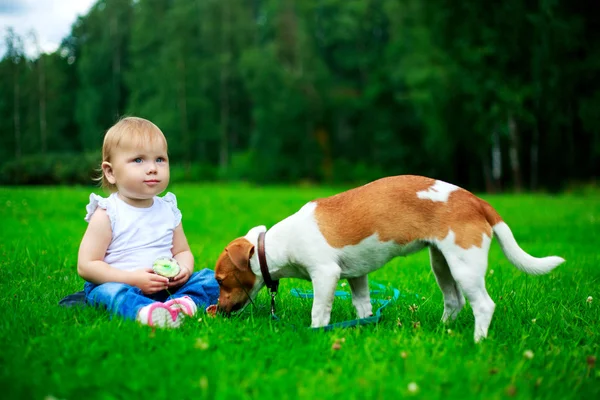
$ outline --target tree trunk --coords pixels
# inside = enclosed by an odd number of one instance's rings
[[[120,82],[121,62],[120,45],[118,33],[119,26],[117,17],[113,14],[110,17],[109,27],[110,31],[109,35],[112,43],[112,96],[113,94],[112,103],[112,118],[118,118],[120,114],[119,105],[120,107]]]
[[[45,74],[44,55],[40,53],[38,64],[38,69],[39,98],[39,120],[40,126],[41,148],[41,153],[46,155],[47,149],[47,131],[46,108],[46,97]]]
[[[287,0],[283,2],[278,18],[279,18],[277,26],[276,38],[278,59],[280,60],[282,65],[292,72],[294,76],[299,77],[303,75],[302,66],[299,60],[299,46],[297,34],[297,27],[298,23],[296,13],[294,7],[294,0]]]
[[[492,161],[491,182],[493,186],[493,192],[500,191],[502,190],[501,178],[502,176],[502,158],[500,142],[500,136],[497,126],[492,133]]]
[[[220,74],[220,140],[219,163],[221,172],[225,173],[229,164],[229,139],[228,135],[229,115],[228,78],[229,73],[228,69],[230,48],[228,40],[229,28],[229,8],[227,4],[223,4],[221,8],[221,56],[222,62]]]
[[[47,130],[46,107],[46,90],[45,79],[46,81],[45,72],[45,57],[39,43],[36,33],[33,30],[30,34],[34,45],[36,48],[38,56],[37,64],[38,82],[38,105],[39,117],[41,154],[46,154],[47,150]]]
[[[19,73],[19,65],[15,63],[14,66],[14,77],[13,116],[13,122],[15,141],[15,157],[18,162],[21,158],[22,153],[21,144],[20,107],[20,96]]]
[[[485,186],[486,193],[495,193],[495,187],[487,157],[484,157],[482,164],[483,166],[483,170]]]
[[[530,186],[532,191],[536,191],[538,186],[539,170],[539,123],[536,123],[535,129],[534,129],[532,137],[532,141],[530,151]]]
[[[187,111],[187,101],[186,78],[186,69],[185,56],[182,51],[179,55],[179,59],[177,63],[178,69],[178,96],[179,114],[181,134],[181,143],[183,148],[184,160],[186,171],[186,175],[189,175],[191,171],[191,147]]]
[[[330,136],[327,130],[324,127],[320,126],[316,129],[315,134],[316,140],[321,150],[322,154],[322,162],[321,166],[324,179],[328,182],[333,182],[333,160],[331,150]]]
[[[511,170],[513,176],[514,188],[516,192],[522,192],[522,180],[520,164],[519,159],[519,140],[517,127],[516,122],[512,114],[509,114],[508,119],[509,142],[510,144],[509,157]]]
[[[226,69],[224,66],[221,70],[220,79],[220,144],[219,161],[220,169],[224,172],[226,171],[229,164],[229,140],[228,136],[229,114],[229,101],[227,89],[227,74]]]
[[[562,180],[567,177],[578,177],[579,173],[576,169],[577,161],[577,154],[575,140],[575,129],[574,124],[576,119],[574,109],[573,102],[569,100],[566,112],[567,117],[569,122],[567,126],[566,132],[567,154],[567,170],[566,174],[563,172],[562,176],[558,177],[561,181]]]

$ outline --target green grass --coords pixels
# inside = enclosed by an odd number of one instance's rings
[[[292,399],[297,398],[375,398],[488,399],[513,398],[600,399],[600,362],[594,366],[586,360],[599,355],[600,279],[600,199],[597,195],[552,197],[543,195],[485,196],[510,225],[521,246],[534,256],[561,255],[568,261],[549,275],[534,278],[516,270],[503,256],[495,240],[491,252],[486,287],[497,305],[488,340],[478,345],[473,343],[473,317],[468,305],[450,327],[439,323],[443,308],[442,297],[429,266],[427,251],[394,260],[369,278],[406,294],[386,309],[380,324],[330,332],[317,332],[304,328],[310,325],[310,301],[293,297],[289,292],[293,287],[311,288],[307,281],[282,280],[278,302],[279,323],[269,320],[268,294],[264,290],[257,299],[258,308],[249,307],[240,315],[229,319],[200,317],[173,331],[155,330],[116,318],[110,319],[105,312],[90,307],[66,309],[56,305],[63,296],[81,289],[83,282],[76,273],[77,249],[86,225],[83,219],[90,189],[84,188],[0,188],[0,391],[2,398],[44,399],[47,395],[62,399],[172,398]],[[251,227],[265,223],[268,227],[292,213],[308,200],[337,192],[333,188],[257,187],[242,185],[180,185],[173,188],[184,216],[184,227],[196,260],[196,269],[212,268],[219,253],[231,239],[245,234]],[[349,300],[336,300],[331,321],[355,318]],[[416,382],[419,391],[411,393],[407,387]],[[535,354],[530,360],[523,355],[528,349]],[[331,348],[336,341],[342,346],[338,351]]]

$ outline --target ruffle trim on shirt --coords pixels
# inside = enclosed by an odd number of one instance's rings
[[[114,210],[110,207],[108,207],[108,199],[95,194],[91,193],[89,198],[90,202],[86,207],[87,215],[86,213],[85,221],[89,223],[92,216],[98,207],[106,210],[110,220],[111,220],[111,226],[114,219]]]
[[[176,196],[172,193],[168,191],[162,198],[169,206],[171,209],[174,215],[174,223],[175,221],[174,227],[176,227],[181,223],[182,217],[181,211],[178,209]]]

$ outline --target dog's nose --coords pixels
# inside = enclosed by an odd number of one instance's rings
[[[223,315],[228,316],[231,312],[231,311],[230,307],[224,307],[220,301],[217,307],[217,312]]]
[[[239,310],[243,307],[243,303],[230,303],[225,306],[223,306],[219,305],[218,309],[223,315],[228,316],[232,313]]]

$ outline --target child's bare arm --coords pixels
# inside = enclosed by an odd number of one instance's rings
[[[194,260],[181,223],[174,229],[172,254],[177,261],[181,268],[181,271],[169,285],[170,287],[179,286],[188,281],[194,270]]]
[[[152,268],[147,268],[146,270],[124,271],[114,268],[104,261],[105,254],[112,238],[112,234],[110,222],[105,210],[101,209],[97,209],[91,219],[83,238],[79,249],[77,270],[79,275],[84,279],[90,282],[98,284],[109,282],[119,282],[139,287],[145,293],[149,294],[163,290],[167,287],[168,279],[152,273]]]

